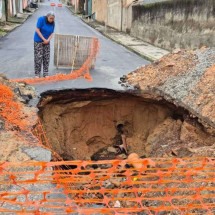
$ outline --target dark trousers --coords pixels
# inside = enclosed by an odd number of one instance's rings
[[[50,44],[45,45],[42,43],[40,43],[34,42],[34,57],[35,71],[35,75],[40,76],[42,65],[43,63],[43,75],[44,77],[48,75],[49,64],[50,60]]]

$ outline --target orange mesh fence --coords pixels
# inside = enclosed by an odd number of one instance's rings
[[[24,82],[28,84],[44,84],[49,82],[62,81],[76,79],[82,77],[90,81],[92,80],[92,78],[90,74],[90,69],[95,66],[94,65],[99,49],[99,42],[97,38],[82,38],[82,40],[78,39],[78,42],[74,42],[75,46],[75,48],[71,47],[72,43],[72,41],[70,41],[70,46],[68,45],[68,41],[66,40],[65,39],[63,43],[65,43],[67,48],[65,50],[63,45],[60,50],[64,50],[65,54],[58,51],[58,47],[55,48],[55,52],[55,55],[59,55],[57,56],[59,57],[55,57],[55,63],[57,67],[71,67],[72,69],[71,73],[67,74],[60,73],[52,76],[38,78],[34,78],[14,79],[11,81],[16,82]],[[70,59],[70,64],[61,65],[58,61],[60,61],[61,58],[66,59]],[[69,49],[72,54],[69,54]],[[59,44],[62,44],[60,40]],[[56,52],[60,53],[56,54]]]
[[[2,117],[6,122],[6,126],[10,125],[11,124],[20,128],[24,128],[26,125],[25,119],[24,121],[23,118],[22,108],[20,104],[15,101],[14,93],[8,86],[0,84],[0,117]]]
[[[143,215],[148,214],[215,214],[215,160],[211,158],[162,159],[122,160],[93,162],[87,161],[59,162],[45,163],[41,162],[23,163],[2,163],[0,167],[0,211],[4,214],[54,214],[58,215],[69,214],[139,214]],[[135,168],[132,166],[139,166]]]
[[[52,152],[52,160],[55,161],[63,161],[63,158],[57,153],[53,150],[52,146],[49,141],[47,137],[44,129],[40,120],[39,119],[35,127],[32,132],[33,135],[37,137],[38,140],[41,145],[46,147],[46,148]]]
[[[52,145],[50,144],[48,139],[45,133],[44,129],[40,120],[39,119],[34,129],[33,130],[33,134],[37,137],[40,142],[43,145],[49,148],[50,150],[52,147]]]

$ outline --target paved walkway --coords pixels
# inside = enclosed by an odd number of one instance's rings
[[[45,85],[37,86],[38,91],[41,92],[48,90],[53,90],[65,88],[88,88],[95,87],[100,88],[123,89],[118,83],[120,77],[137,68],[137,67],[150,63],[129,50],[105,37],[100,33],[86,24],[79,18],[71,14],[67,7],[60,8],[56,7],[55,9],[56,15],[56,33],[65,34],[69,34],[98,37],[101,43],[100,52],[97,60],[95,69],[91,73],[93,78],[93,82],[89,82],[84,79],[79,79],[68,81],[54,83]],[[36,22],[38,17],[44,15],[52,9],[47,0],[47,4],[43,4],[37,12],[32,15],[24,24],[8,35],[0,40],[0,73],[5,73],[10,78],[34,77],[33,48],[33,38]],[[53,64],[53,40],[52,43],[52,50],[50,70],[50,74],[55,74],[59,72],[69,72],[69,70],[56,70]]]

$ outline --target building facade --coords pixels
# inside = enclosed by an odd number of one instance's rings
[[[210,47],[215,45],[215,32],[214,28],[215,18],[215,0],[203,0],[205,1],[193,0],[191,1],[185,0],[113,0],[92,0],[92,12],[96,14],[94,16],[97,21],[120,31],[126,32],[137,38],[154,45],[171,51],[179,48],[188,49],[190,48],[195,49],[204,46]]]
[[[69,0],[69,4],[73,7],[75,13],[84,13],[84,10],[85,0]]]
[[[18,15],[16,14],[23,13],[23,10],[27,8],[31,1],[29,0],[7,0],[7,6],[6,10],[9,17],[14,17]]]
[[[92,0],[92,13],[95,13],[95,16],[94,16],[97,21],[105,24],[120,31],[126,31],[124,32],[130,31],[132,20],[132,8],[133,2],[138,2],[134,0]]]
[[[0,22],[5,22],[6,20],[5,4],[5,0],[0,0]]]
[[[102,1],[97,0],[93,0],[92,3],[92,13],[96,13],[95,14],[94,18],[99,22],[104,24],[106,23],[107,15],[107,4],[108,0],[100,0]]]

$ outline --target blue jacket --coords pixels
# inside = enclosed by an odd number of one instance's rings
[[[55,24],[56,23],[49,23],[47,20],[46,16],[43,16],[39,18],[37,22],[37,26],[36,27],[41,30],[40,31],[45,39],[48,39],[53,32],[54,32]],[[38,32],[35,32],[34,37],[34,41],[40,43],[38,42],[43,42],[43,41],[39,36],[37,33]]]

